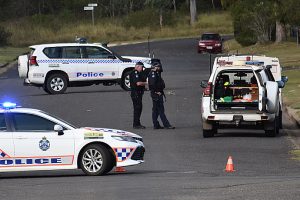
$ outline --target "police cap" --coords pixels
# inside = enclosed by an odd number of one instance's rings
[[[160,69],[162,67],[160,63],[156,62],[154,63],[152,63],[151,68],[159,67]]]
[[[135,64],[143,67],[144,67],[144,66],[143,62],[140,62],[140,61]]]

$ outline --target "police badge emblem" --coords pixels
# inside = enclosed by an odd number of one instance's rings
[[[43,151],[45,151],[49,149],[50,147],[50,143],[45,136],[41,139],[43,140],[40,140],[39,144],[39,148]]]

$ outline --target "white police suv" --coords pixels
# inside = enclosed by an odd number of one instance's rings
[[[140,61],[144,63],[144,66],[150,70],[151,62],[156,62],[160,60],[156,59],[153,59],[145,57],[135,57],[121,56],[108,49],[106,45],[99,44],[77,43],[61,43],[57,44],[45,44],[30,46],[31,52],[29,55],[23,55],[18,57],[18,66],[19,76],[24,79],[24,85],[28,85],[42,87],[48,94],[57,94],[64,93],[67,87],[88,86],[95,84],[102,84],[108,86],[116,84],[120,84],[124,90],[130,90],[129,74],[133,69],[136,62]]]
[[[210,137],[214,136],[219,128],[246,128],[263,129],[266,135],[273,137],[277,135],[282,125],[282,106],[281,91],[288,79],[284,76],[281,76],[281,69],[278,58],[248,55],[238,56],[234,56],[216,57],[212,71],[208,81],[202,81],[201,85],[204,89],[202,96],[202,121],[203,137]]]
[[[42,111],[34,109],[16,107],[16,104],[7,102],[2,104],[0,111],[0,172],[23,171],[46,170],[73,169],[81,169],[88,175],[100,175],[110,172],[114,166],[119,167],[134,165],[139,164],[144,162],[143,158],[145,150],[142,137],[130,132],[112,129],[87,127],[83,128],[78,128],[60,119]]]

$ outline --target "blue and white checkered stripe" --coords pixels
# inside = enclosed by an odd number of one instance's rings
[[[89,63],[91,62],[96,63],[122,63],[124,62],[118,59],[86,59],[48,59],[46,60],[37,60],[38,63],[76,63],[74,64]],[[132,60],[131,63],[142,62],[144,61],[142,60]]]
[[[0,157],[7,157],[7,154],[0,149]]]
[[[127,159],[133,150],[132,148],[114,148],[115,152],[116,152],[117,162],[121,162]]]

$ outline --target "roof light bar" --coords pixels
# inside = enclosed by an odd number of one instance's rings
[[[16,103],[6,102],[5,102],[1,104],[1,107],[7,110],[16,108],[17,107]]]
[[[264,65],[264,62],[262,61],[246,61],[246,65],[255,65],[260,66]]]

